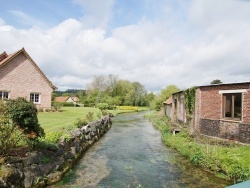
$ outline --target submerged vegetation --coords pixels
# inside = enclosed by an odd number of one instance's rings
[[[204,168],[215,173],[218,177],[226,178],[234,181],[234,183],[241,181],[246,180],[250,178],[250,159],[249,155],[250,151],[250,146],[244,146],[217,140],[217,141],[199,137],[194,138],[190,136],[188,130],[183,130],[179,133],[175,135],[171,134],[171,122],[165,116],[158,113],[150,113],[146,117],[151,120],[154,126],[159,129],[162,135],[162,139],[165,144],[175,149],[180,152],[183,156],[187,157],[192,163],[199,165]]]

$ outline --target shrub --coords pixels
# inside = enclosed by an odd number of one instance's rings
[[[17,145],[19,141],[24,140],[23,134],[12,124],[11,124],[10,120],[8,116],[7,110],[7,106],[0,101],[0,140],[0,154],[4,154],[6,153]]]
[[[80,128],[88,124],[87,120],[85,119],[83,119],[77,118],[75,122],[74,121],[74,126],[78,128]]]
[[[95,106],[101,110],[104,110],[109,109],[109,105],[106,103],[99,103]]]
[[[13,100],[9,100],[7,103],[7,112],[9,116],[12,121],[14,127],[18,127],[27,137],[29,146],[33,147],[36,143],[38,141],[37,137],[43,137],[45,134],[43,129],[40,125],[38,121],[37,114],[37,110],[34,104],[33,103],[28,101],[24,98],[18,98]]]
[[[62,131],[58,131],[56,132],[50,132],[46,134],[45,141],[49,142],[50,143],[57,143],[61,136],[62,136],[63,132]]]
[[[58,102],[52,102],[52,108],[56,111],[60,111],[63,105],[64,104],[62,104]]]
[[[94,112],[88,112],[86,115],[86,119],[88,122],[92,122],[94,119]]]

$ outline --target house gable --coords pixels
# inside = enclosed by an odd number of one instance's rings
[[[38,108],[51,108],[51,95],[52,91],[56,88],[48,79],[23,48],[22,49],[14,53],[3,59],[0,63],[0,90],[9,92],[9,98],[13,99],[19,97],[24,97],[29,101],[32,95],[38,97],[39,102],[36,104]]]

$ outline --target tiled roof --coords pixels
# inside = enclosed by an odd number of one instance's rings
[[[59,97],[55,97],[54,101],[57,102],[65,102],[71,97],[69,96],[61,96]]]
[[[52,84],[52,83],[41,70],[33,60],[28,54],[23,47],[22,49],[12,54],[8,55],[6,54],[8,53],[4,52],[0,55],[0,57],[5,57],[3,56],[7,55],[7,57],[2,59],[2,62],[0,59],[0,68],[9,62],[10,62],[10,60],[14,58],[20,54],[23,53],[27,58],[28,59],[29,59],[34,66],[42,76],[48,83],[51,87],[51,88],[55,90],[56,89],[58,88]]]

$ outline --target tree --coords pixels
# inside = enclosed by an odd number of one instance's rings
[[[164,89],[162,90],[160,94],[156,96],[153,102],[151,102],[151,106],[149,107],[154,108],[157,110],[160,110],[161,106],[162,108],[162,103],[166,100],[174,93],[179,91],[179,88],[177,86],[173,85],[170,85],[168,86]],[[152,106],[153,105],[155,106]]]
[[[117,89],[118,85],[119,77],[118,75],[109,74],[108,76],[107,83],[107,89],[109,93],[110,91],[110,95],[113,97],[117,96],[117,91],[118,87]]]
[[[214,80],[210,83],[211,85],[216,84],[221,84],[223,82],[221,80],[217,79]]]

